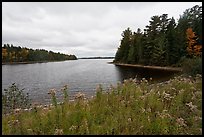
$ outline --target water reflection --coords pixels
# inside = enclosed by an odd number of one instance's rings
[[[120,81],[123,81],[124,79],[135,78],[139,80],[143,78],[147,79],[148,81],[151,77],[153,81],[158,81],[158,82],[167,80],[174,76],[175,72],[162,70],[157,70],[147,69],[132,67],[120,66],[116,66],[116,70],[118,74],[118,77]]]

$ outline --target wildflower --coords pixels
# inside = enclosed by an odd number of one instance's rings
[[[167,110],[163,110],[161,114],[160,112],[159,115],[162,119],[165,118],[172,118],[172,117],[168,112],[167,114],[168,111]]]
[[[145,109],[143,108],[141,108],[141,112],[144,113],[145,111]]]
[[[128,122],[131,122],[133,120],[130,118],[128,118]]]
[[[164,92],[163,91],[164,99],[169,100],[173,98],[170,94]]]
[[[14,110],[15,113],[19,113],[21,110],[21,108],[18,108]]]
[[[165,110],[161,111],[165,113],[169,111],[164,109]]]
[[[12,123],[14,125],[16,125],[20,123],[19,120],[13,120]]]
[[[8,121],[8,123],[7,123],[9,126],[10,128],[12,125],[12,121]]]
[[[196,116],[194,117],[195,121],[202,120],[202,117]]]
[[[185,120],[183,118],[180,118],[176,119],[176,121],[179,126],[183,126],[186,127],[188,125],[185,124]]]
[[[43,108],[43,106],[42,105],[38,105],[38,106],[35,107],[37,108]]]
[[[56,94],[56,89],[52,89],[47,93],[50,94],[53,96]]]
[[[29,111],[29,109],[24,109],[24,111]]]
[[[150,81],[152,81],[152,77],[150,77]]]
[[[196,74],[196,77],[202,78],[202,75],[198,74]]]
[[[182,89],[178,91],[180,92],[178,93],[184,92],[186,90]]]
[[[64,85],[63,89],[62,87],[61,90],[62,91],[67,90],[68,89],[68,85]]]
[[[176,91],[176,89],[174,87],[170,89],[172,89],[172,90]]]
[[[145,96],[140,96],[139,98],[142,100],[146,99],[145,98]]]
[[[137,81],[137,79],[135,78],[132,80],[135,84]]]
[[[73,102],[75,101],[72,99],[68,101]]]
[[[150,122],[150,118],[148,114],[147,118],[148,122]]]
[[[45,110],[45,111],[49,109],[46,107],[44,107],[43,110]]]
[[[64,103],[62,102],[57,102],[57,105],[62,105]]]
[[[151,108],[149,108],[148,107],[147,112],[151,112]]]
[[[190,109],[192,111],[197,109],[197,106],[192,104],[192,102],[188,103],[186,103],[186,107],[187,105]]]
[[[85,129],[86,127],[86,132],[89,134],[88,121],[86,119],[84,122]]]
[[[32,132],[34,130],[30,129],[27,129],[28,132]]]
[[[73,125],[68,129],[71,131],[78,129],[76,128],[78,127]]]
[[[127,83],[129,81],[127,80],[125,78],[124,83]]]
[[[62,135],[63,133],[63,129],[56,129],[54,135]]]
[[[31,111],[34,109],[32,108],[27,109],[30,111]]]
[[[84,99],[85,95],[86,94],[84,94],[80,92],[79,92],[75,95],[75,99]]]

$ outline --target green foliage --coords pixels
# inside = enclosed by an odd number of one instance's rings
[[[127,28],[124,32],[123,30],[122,37],[123,37],[121,41],[120,47],[119,47],[115,57],[115,62],[121,61],[123,62],[127,62],[129,50],[131,43],[132,36],[132,32],[131,32],[130,28]]]
[[[16,114],[4,115],[2,119],[2,134],[41,135],[101,135],[132,135],[130,134],[139,135],[176,135],[180,134],[187,135],[191,134],[194,135],[202,135],[202,75],[197,75],[194,77],[183,77],[179,76],[162,83],[151,83],[145,79],[139,81],[135,79],[130,79],[111,87],[108,91],[104,92],[100,84],[96,90],[96,96],[87,100],[82,93],[76,95],[75,101],[60,104],[55,107],[51,105],[47,107],[36,106],[30,111],[22,111]]]
[[[182,14],[179,19],[177,25],[174,18],[168,18],[168,14],[163,14],[160,16],[152,16],[148,24],[144,30],[143,34],[139,28],[137,33],[133,32],[128,28],[123,33],[121,43],[116,53],[114,62],[124,63],[137,64],[149,65],[168,66],[172,66],[178,63],[179,60],[183,57],[188,57],[187,50],[187,44],[186,31],[188,28],[192,28],[198,38],[196,42],[202,49],[202,6],[197,5],[187,10]]]
[[[186,58],[181,61],[181,65],[183,69],[184,73],[184,74],[194,76],[197,74],[202,74],[202,58],[198,57],[193,57],[195,58]]]
[[[23,89],[19,89],[14,82],[8,89],[4,89],[4,91],[6,92],[2,93],[2,107],[3,113],[9,113],[16,109],[23,108],[29,108],[30,106],[30,102],[28,93],[25,95],[23,91]]]

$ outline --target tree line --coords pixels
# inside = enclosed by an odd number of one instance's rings
[[[168,18],[168,14],[163,14],[160,16],[157,15],[152,17],[147,26],[145,28],[143,33],[139,27],[136,32],[132,32],[129,27],[122,33],[122,37],[120,45],[116,53],[114,62],[123,63],[138,64],[149,65],[170,66],[176,63],[183,58],[187,58],[202,57],[202,6],[195,5],[191,8],[185,10],[178,20],[178,23],[176,23],[174,18]]]
[[[2,48],[2,62],[20,62],[37,61],[58,61],[71,60],[75,60],[78,58],[74,55],[70,55],[59,53],[60,52],[56,53],[51,51],[49,51],[42,49],[35,49],[35,50],[24,47],[17,46],[13,46],[13,44],[4,44]]]

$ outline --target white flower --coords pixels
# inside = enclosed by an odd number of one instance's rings
[[[187,105],[191,110],[192,111],[197,109],[197,106],[192,104],[192,102],[188,103],[186,103],[186,107]]]
[[[145,109],[143,108],[141,108],[141,112],[144,113],[145,111]]]
[[[84,99],[85,95],[84,93],[79,92],[75,95],[75,99],[81,98],[79,99]]]
[[[185,124],[185,120],[183,118],[180,118],[176,119],[176,121],[179,126],[183,126],[186,127],[188,125]]]
[[[21,110],[21,108],[17,108],[13,111],[16,113],[19,113]]]
[[[173,98],[174,97],[169,94],[164,92],[163,91],[164,98],[167,100],[169,100]]]
[[[128,118],[128,122],[131,122],[133,120],[130,118]]]
[[[62,135],[63,133],[63,129],[56,129],[54,135]]]
[[[72,131],[77,129],[77,126],[72,125],[72,126],[68,129]]]

